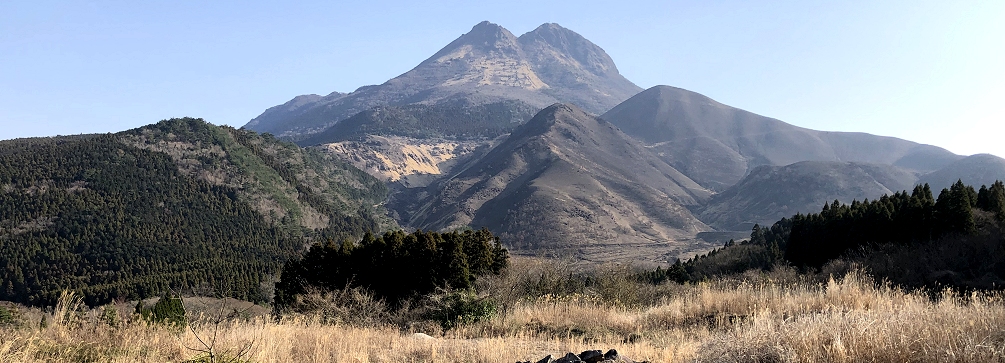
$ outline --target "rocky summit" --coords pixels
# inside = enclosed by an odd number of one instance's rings
[[[310,95],[299,96],[284,104],[270,108],[244,126],[248,129],[293,138],[320,132],[333,125],[356,114],[378,106],[398,106],[412,104],[435,105],[478,105],[508,101],[517,101],[540,109],[555,102],[569,102],[593,114],[600,114],[642,90],[620,75],[612,59],[599,47],[575,32],[555,24],[545,24],[532,31],[517,37],[503,27],[486,21],[478,24],[411,70],[380,85],[362,87],[348,94],[335,92],[326,96]]]

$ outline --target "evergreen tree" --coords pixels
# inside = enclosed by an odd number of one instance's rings
[[[950,188],[943,190],[937,199],[933,198],[929,185],[916,186],[910,195],[906,191],[883,196],[876,200],[853,201],[850,205],[843,205],[836,201],[823,207],[821,213],[794,217],[791,231],[785,241],[785,259],[798,265],[813,266],[817,267],[851,249],[870,244],[927,242],[947,234],[971,234],[976,228],[972,209],[976,203],[991,204],[991,188],[979,192],[959,181]]]
[[[501,245],[498,238],[486,230],[442,233],[418,230],[408,235],[401,231],[389,231],[379,237],[367,233],[357,245],[347,241],[336,247],[333,243],[313,245],[302,258],[288,261],[283,268],[281,277],[275,287],[275,305],[277,312],[282,312],[296,301],[296,297],[312,289],[328,291],[354,286],[366,288],[380,298],[399,304],[415,296],[429,293],[440,287],[463,289],[471,287],[479,275],[491,273],[498,274],[508,265],[508,253]]]
[[[179,326],[183,326],[187,323],[186,314],[181,298],[171,294],[165,293],[161,297],[153,306],[150,311],[149,316],[153,322]]]
[[[1000,181],[995,181],[990,188],[983,185],[978,193],[977,203],[976,207],[989,212],[994,213],[999,221],[1005,221],[1005,185]]]

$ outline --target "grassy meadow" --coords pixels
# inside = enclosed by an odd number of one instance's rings
[[[447,328],[422,318],[423,304],[392,310],[377,302],[352,304],[345,297],[329,299],[328,317],[300,315],[274,319],[260,307],[250,309],[233,301],[213,300],[189,300],[189,326],[182,327],[151,324],[133,314],[129,303],[87,309],[69,294],[55,307],[44,310],[6,305],[12,317],[0,327],[0,362],[517,362],[591,349],[617,349],[621,355],[638,361],[669,362],[1005,362],[1005,297],[1000,293],[910,292],[891,287],[855,270],[837,276],[803,275],[782,267],[770,273],[755,272],[694,284],[649,284],[635,281],[629,268],[614,266],[599,267],[587,284],[572,274],[555,272],[546,261],[517,259],[505,274],[478,279],[479,290],[499,307],[491,317]]]

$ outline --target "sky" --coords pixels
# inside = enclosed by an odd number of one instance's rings
[[[585,36],[609,53],[624,76],[642,87],[670,85],[698,92],[725,104],[815,130],[867,132],[941,146],[959,154],[991,153],[1005,158],[1005,142],[1000,141],[1005,130],[1005,1],[549,1],[512,0],[488,4],[466,1],[336,1],[268,2],[246,1],[38,1],[0,0],[0,139],[122,131],[174,117],[188,116],[239,127],[268,108],[302,94],[348,92],[365,85],[378,84],[404,73],[483,20],[494,22],[519,35],[550,21]]]

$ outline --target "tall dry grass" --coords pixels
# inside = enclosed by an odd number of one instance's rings
[[[503,312],[492,319],[442,332],[432,328],[422,331],[435,336],[431,338],[413,336],[422,324],[404,328],[402,324],[376,325],[322,324],[318,318],[298,317],[275,321],[266,317],[227,320],[219,326],[215,349],[221,359],[234,358],[250,362],[490,362],[535,361],[548,354],[615,348],[625,357],[656,362],[1005,362],[1005,300],[1000,293],[978,293],[961,296],[947,291],[936,299],[884,285],[858,273],[819,283],[786,280],[762,275],[689,285],[646,286],[613,272],[609,279],[555,294],[557,288],[542,288],[537,295],[512,293]],[[127,317],[116,328],[101,320],[97,311],[81,311],[68,302],[62,312],[27,311],[22,314],[30,322],[21,327],[0,328],[0,362],[174,362],[207,358],[193,349],[217,327],[209,320],[193,317],[193,331],[155,325]],[[520,277],[504,276],[492,283],[499,290],[518,291]],[[50,325],[39,329],[37,322],[46,313]],[[235,356],[249,345],[246,354]]]

